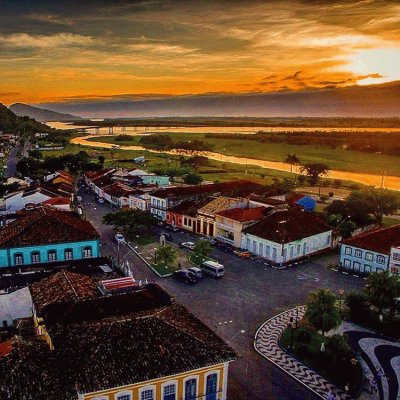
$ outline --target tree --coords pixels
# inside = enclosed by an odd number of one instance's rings
[[[29,151],[29,157],[31,157],[35,159],[39,159],[43,158],[42,152],[38,150],[34,149],[34,150]]]
[[[177,256],[176,255],[176,251],[172,246],[166,245],[168,246],[163,246],[159,247],[156,251],[157,262],[160,262],[166,266],[173,264]]]
[[[319,289],[309,293],[305,318],[316,330],[321,331],[323,337],[323,341],[321,345],[321,351],[324,351],[325,347],[325,334],[338,326],[341,320],[339,312],[335,304],[336,302],[336,297],[329,289]]]
[[[389,215],[395,213],[400,207],[400,201],[398,195],[389,191],[386,189],[379,189],[370,188],[362,190],[351,192],[346,200],[346,204],[349,209],[358,210],[362,210],[366,213],[372,214],[375,217],[377,224],[382,225],[383,215]]]
[[[400,278],[396,275],[390,275],[387,271],[380,273],[373,273],[369,275],[366,284],[365,289],[369,302],[377,308],[380,315],[382,315],[383,310],[390,307],[391,315],[393,316],[396,304],[396,300],[400,295]]]
[[[204,156],[198,155],[196,155],[186,159],[183,156],[180,160],[181,166],[185,165],[189,165],[191,167],[195,170],[197,170],[200,166],[204,166],[208,165],[208,158]]]
[[[295,153],[293,154],[288,153],[284,161],[286,163],[290,164],[291,168],[291,171],[289,172],[293,173],[293,166],[301,165],[300,164],[301,162],[299,158]]]
[[[204,239],[197,241],[194,248],[194,252],[200,256],[201,256],[204,258],[208,257],[211,253],[213,249],[209,241],[210,240]]]
[[[105,156],[101,155],[97,157],[99,158],[98,159],[99,163],[103,165],[105,161]]]
[[[121,230],[132,241],[141,228],[147,230],[151,227],[156,225],[160,221],[156,217],[149,212],[135,209],[136,210],[120,210],[116,212],[106,214],[103,218],[103,223],[107,225],[113,225],[115,229]]]
[[[337,334],[327,337],[326,343],[326,347],[328,351],[332,354],[332,359],[334,367],[336,366],[338,359],[343,359],[351,353],[351,349],[348,344],[345,336]]]
[[[184,178],[184,183],[187,184],[196,185],[200,184],[203,180],[202,176],[200,174],[194,173],[188,173]]]
[[[308,164],[305,164],[300,167],[300,172],[305,173],[309,176],[310,184],[314,186],[317,184],[318,180],[321,176],[327,175],[329,168],[327,165],[320,163],[312,163]]]
[[[368,298],[365,292],[359,291],[352,291],[347,294],[346,299],[346,303],[349,310],[351,319],[356,320],[364,315],[368,308]]]

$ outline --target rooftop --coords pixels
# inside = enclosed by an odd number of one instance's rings
[[[76,216],[72,213],[66,211],[62,211],[52,207],[42,206],[29,211],[23,212],[17,220],[11,222],[0,229],[0,248],[5,248],[18,247],[59,243],[75,242],[98,239],[99,235],[91,223]]]
[[[396,247],[400,245],[400,224],[389,227],[377,229],[352,238],[343,241],[343,243],[352,246],[372,251],[383,254],[388,254],[389,256],[392,247]]]
[[[283,210],[273,211],[258,222],[246,229],[246,233],[277,243],[288,243],[321,233],[333,230],[319,217],[315,215],[295,208],[292,208],[288,210]]]
[[[210,201],[209,199],[205,199],[207,200],[199,201],[187,200],[169,209],[168,212],[183,215],[194,217],[197,215],[197,210]]]
[[[209,202],[200,208],[198,208],[198,213],[200,214],[215,215],[215,214],[233,207],[237,206],[239,203],[245,201],[242,199],[237,198],[223,197],[222,196],[214,199]]]
[[[238,208],[230,209],[217,213],[217,215],[226,218],[236,221],[241,222],[246,222],[255,221],[260,219],[264,217],[269,210],[265,207],[259,207],[251,208],[245,207],[247,208]]]

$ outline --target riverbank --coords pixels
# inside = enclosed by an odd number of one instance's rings
[[[271,161],[227,155],[215,152],[204,152],[203,155],[212,160],[234,163],[242,165],[254,165],[263,168],[286,172],[291,172],[292,165],[282,162],[276,161]],[[333,169],[329,171],[327,178],[352,181],[358,183],[378,187],[382,187],[382,175],[368,174],[353,172],[342,171]],[[71,139],[71,143],[84,146],[100,148],[116,148],[113,142],[109,143],[98,141],[91,135],[87,135]],[[400,176],[385,175],[384,180],[384,187],[393,190],[400,191]],[[146,151],[156,153],[164,153],[176,155],[180,153],[177,151],[160,151],[148,149],[138,145],[119,145],[118,148],[122,150],[129,150]],[[106,136],[112,137],[112,135],[102,135]]]

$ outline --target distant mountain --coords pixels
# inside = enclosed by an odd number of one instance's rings
[[[46,125],[36,121],[34,119],[27,117],[20,117],[18,116],[4,105],[0,103],[0,131],[3,131],[5,133],[30,132],[54,132],[55,130]]]
[[[353,86],[342,88],[307,89],[299,91],[288,90],[279,92],[245,93],[241,94],[227,93],[173,96],[140,98],[136,95],[125,95],[118,98],[114,96],[104,100],[96,99],[95,101],[82,99],[61,103],[49,103],[39,105],[58,112],[75,113],[88,118],[96,117],[109,118],[152,117],[164,117],[179,116],[183,117],[204,116],[230,116],[275,117],[294,117],[298,116],[315,117],[400,117],[400,81],[385,84],[364,86]]]
[[[28,105],[21,103],[17,103],[10,105],[9,109],[17,115],[22,117],[24,116],[28,116],[36,120],[41,122],[54,121],[66,121],[77,120],[81,118],[79,117],[68,114],[61,113]]]

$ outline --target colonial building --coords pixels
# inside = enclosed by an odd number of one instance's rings
[[[24,267],[29,265],[46,263],[51,265],[66,261],[80,260],[99,257],[100,253],[99,242],[99,235],[90,222],[83,220],[72,213],[58,210],[54,208],[42,206],[23,213],[16,219],[0,229],[0,268],[15,267]]]
[[[33,318],[37,339],[16,339],[9,341],[4,352],[0,356],[0,374],[2,381],[0,388],[0,398],[14,398],[20,400],[164,400],[193,399],[225,400],[227,395],[228,365],[238,357],[234,351],[220,338],[157,285],[149,284],[143,287],[136,287],[124,294],[103,296],[95,282],[84,275],[63,271],[30,286],[33,302]]]
[[[392,271],[399,273],[399,268],[400,251],[398,250],[400,246],[400,224],[395,226],[374,230],[343,241],[340,247],[340,263],[341,267],[356,273],[364,273],[388,271]]]
[[[246,229],[242,235],[242,242],[241,247],[256,255],[260,256],[275,263],[282,264],[292,262],[312,255],[331,248],[332,246],[332,228],[328,226],[318,217],[305,211],[296,208],[292,208],[287,210],[278,210],[270,213],[258,222]]]
[[[224,211],[218,212],[216,215],[216,238],[221,241],[237,247],[241,247],[242,235],[244,229],[257,222],[265,216],[268,212],[268,208],[262,206],[260,207],[249,208],[251,207],[229,209]]]

